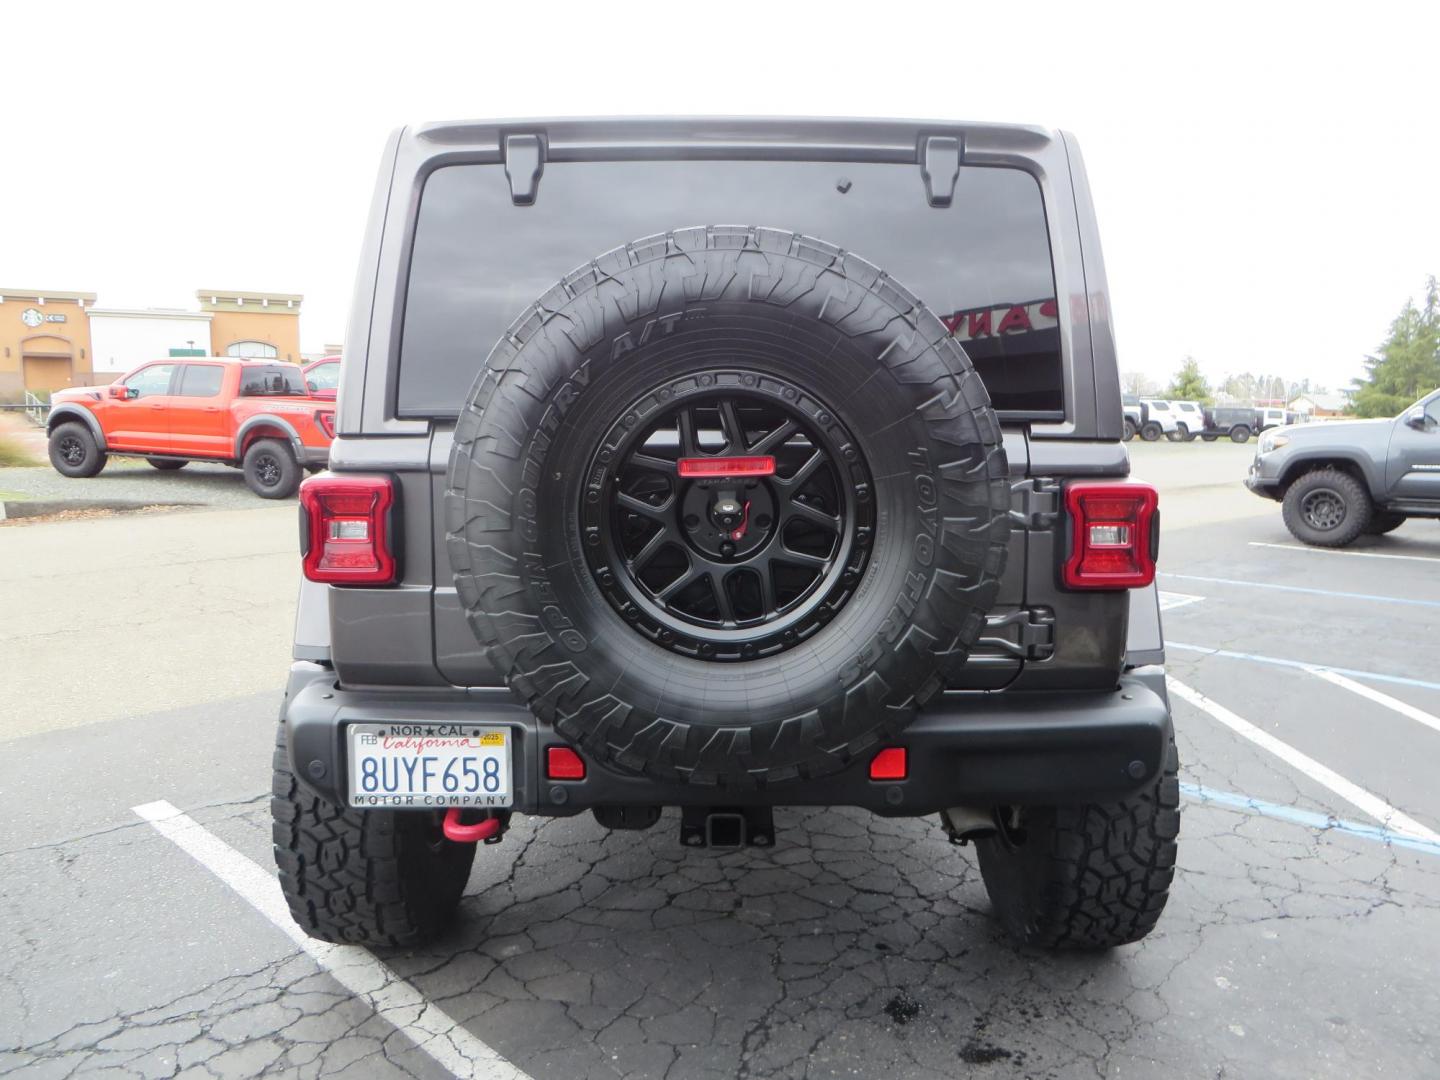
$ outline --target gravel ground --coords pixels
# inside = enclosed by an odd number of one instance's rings
[[[277,505],[276,501],[261,499],[247,489],[240,470],[220,465],[192,463],[177,472],[160,472],[141,460],[112,459],[98,476],[87,479],[65,478],[48,465],[30,468],[0,468],[0,499],[127,500],[141,505],[168,504],[187,504],[211,508],[258,509]]]

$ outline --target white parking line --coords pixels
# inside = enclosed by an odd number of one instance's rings
[[[1171,677],[1167,677],[1167,684],[1173,693],[1205,712],[1235,732],[1276,756],[1376,820],[1393,832],[1432,843],[1440,843],[1440,834],[1419,823],[1377,796],[1336,773],[1326,766],[1239,716],[1201,693]]]
[[[1157,592],[1159,608],[1162,611],[1172,610],[1205,600],[1204,596],[1169,592],[1161,590]]]
[[[235,891],[344,986],[454,1076],[496,1080],[527,1080],[531,1079],[424,996],[417,989],[363,947],[330,944],[309,938],[293,921],[276,878],[164,800],[131,808],[134,812]]]
[[[1407,703],[1350,679],[1326,667],[1316,666],[1308,669],[1310,673],[1331,683],[1392,710],[1435,730],[1440,732],[1440,718]]]
[[[1162,571],[1158,576],[1182,580],[1202,582],[1251,589],[1273,590],[1291,593],[1314,595],[1344,599],[1360,600],[1371,603],[1385,603],[1432,608],[1440,608],[1440,601],[1385,596],[1287,585]]]
[[[1431,562],[1440,562],[1440,557],[1379,553],[1306,546],[1295,544],[1282,544],[1251,541],[1248,546],[1276,549],[1379,559]]]
[[[1238,659],[1264,664],[1306,670],[1322,666],[1329,670],[1357,678],[1386,683],[1410,686],[1428,690],[1440,691],[1440,682],[1404,676],[1355,669],[1331,665],[1319,665],[1309,662],[1185,643],[1166,639],[1165,648],[1200,653],[1204,655]]]

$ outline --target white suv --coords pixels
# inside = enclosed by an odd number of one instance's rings
[[[1205,424],[1202,406],[1197,402],[1191,401],[1171,401],[1170,404],[1175,414],[1176,424],[1176,432],[1171,437],[1173,441],[1191,441],[1205,429]]]
[[[1141,438],[1147,441],[1157,441],[1163,433],[1173,441],[1178,441],[1178,414],[1171,402],[1161,399],[1142,399],[1141,403],[1144,411],[1144,419],[1140,431]]]

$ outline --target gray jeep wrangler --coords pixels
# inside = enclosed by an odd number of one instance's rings
[[[715,118],[442,123],[397,131],[386,147],[356,282],[329,469],[301,488],[302,585],[294,657],[274,755],[274,848],[284,892],[299,925],[323,940],[401,945],[435,935],[460,901],[478,842],[500,843],[515,812],[558,818],[588,812],[609,829],[648,829],[671,807],[685,846],[774,845],[776,806],[852,806],[895,817],[935,816],[955,844],[973,843],[996,914],[1020,942],[1098,949],[1141,939],[1158,921],[1173,874],[1179,820],[1177,770],[1154,577],[1159,522],[1154,488],[1131,480],[1099,235],[1079,151],[1070,135],[1031,127],[927,122]]]
[[[1363,536],[1390,533],[1411,517],[1440,517],[1440,390],[1435,390],[1392,419],[1317,422],[1270,429],[1263,435],[1245,482],[1253,493],[1282,502],[1282,517],[1291,534],[1308,545],[1342,547]]]

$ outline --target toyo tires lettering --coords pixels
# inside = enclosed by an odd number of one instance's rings
[[[925,448],[909,451],[907,455],[913,467],[921,470],[914,475],[914,488],[923,531],[917,535],[914,544],[915,557],[920,566],[933,566],[935,541],[938,531],[938,496],[934,478],[928,471],[930,467],[929,453]]]

